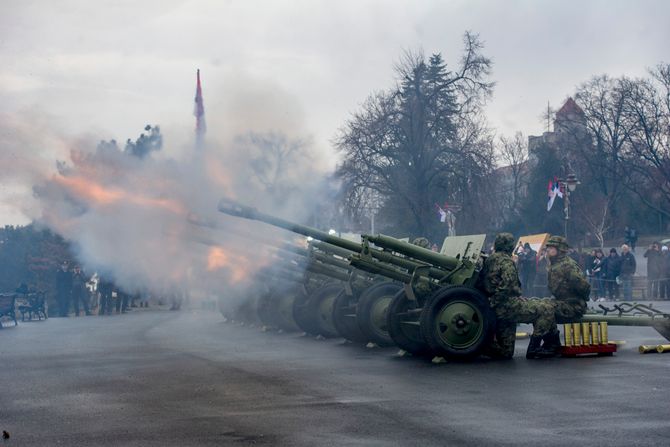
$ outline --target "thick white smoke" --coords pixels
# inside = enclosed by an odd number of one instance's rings
[[[260,268],[272,262],[272,249],[244,235],[259,235],[264,240],[285,240],[287,235],[271,228],[226,216],[217,211],[217,203],[224,195],[249,204],[265,212],[300,221],[309,215],[327,176],[314,162],[320,157],[313,152],[308,139],[294,136],[281,129],[257,131],[251,128],[225,137],[208,135],[204,149],[182,151],[180,157],[166,157],[157,152],[141,157],[125,151],[123,145],[83,143],[64,138],[51,138],[36,144],[51,154],[58,154],[60,161],[56,167],[52,160],[33,160],[20,154],[17,162],[2,164],[18,167],[10,180],[8,173],[3,174],[3,182],[33,185],[34,196],[20,210],[72,243],[79,261],[88,272],[96,271],[130,292],[148,289],[156,294],[189,291],[192,296],[221,294],[222,289],[244,283]],[[20,127],[16,122],[11,125],[12,135],[2,137],[2,161],[12,161],[10,147],[36,145],[32,132],[17,132]]]

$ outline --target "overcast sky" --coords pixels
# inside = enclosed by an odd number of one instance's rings
[[[393,66],[404,49],[423,48],[426,53],[441,52],[447,62],[457,63],[462,46],[461,36],[466,29],[479,33],[494,64],[493,78],[497,84],[487,117],[500,134],[543,132],[539,117],[549,100],[556,107],[573,91],[576,85],[597,73],[644,75],[646,68],[670,59],[670,1],[362,1],[163,1],[56,1],[0,0],[0,112],[5,117],[38,115],[71,136],[87,134],[99,139],[136,137],[145,123],[161,123],[167,138],[166,153],[178,153],[191,136],[194,124],[192,114],[196,67],[202,71],[205,106],[210,132],[276,128],[301,136],[310,135],[323,158],[331,165],[335,160],[330,144],[336,131],[372,91],[393,86]],[[12,214],[0,190],[0,225],[22,220]],[[53,148],[54,159],[61,155]]]

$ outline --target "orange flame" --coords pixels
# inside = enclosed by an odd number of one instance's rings
[[[207,258],[207,269],[209,272],[225,268],[230,272],[230,281],[233,283],[237,283],[243,280],[247,277],[249,262],[246,258],[241,257],[237,257],[233,260],[221,246],[210,247]]]
[[[179,203],[175,201],[167,199],[159,199],[145,196],[138,194],[132,194],[119,188],[107,188],[91,180],[81,177],[76,177],[56,176],[54,180],[69,189],[70,192],[86,202],[102,205],[110,205],[117,202],[122,201],[144,206],[163,208],[176,214],[185,213],[184,207]]]

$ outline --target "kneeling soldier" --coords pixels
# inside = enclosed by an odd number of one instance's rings
[[[586,310],[590,294],[590,285],[578,264],[567,255],[569,247],[565,238],[558,236],[551,236],[546,244],[550,265],[548,275],[548,287],[555,299],[550,301],[553,307],[556,322],[561,323],[571,322],[582,317]],[[544,338],[544,349],[549,350],[558,350],[560,346],[560,335],[555,325]]]
[[[548,335],[556,326],[553,307],[549,300],[539,299],[527,299],[521,298],[521,287],[516,266],[511,257],[514,247],[514,237],[508,233],[497,234],[494,244],[494,253],[486,259],[480,275],[478,287],[488,295],[490,305],[496,314],[497,322],[495,339],[486,355],[497,358],[513,358],[517,323],[532,323],[534,330],[530,340],[526,356],[530,359],[549,357],[555,355],[551,352],[547,352],[541,347],[542,339]]]

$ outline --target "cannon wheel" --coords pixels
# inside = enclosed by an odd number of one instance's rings
[[[402,349],[417,356],[424,356],[430,354],[430,348],[423,338],[419,330],[418,313],[421,310],[419,304],[408,298],[403,290],[394,295],[389,307],[387,317],[387,326],[389,335],[395,344]],[[409,312],[414,311],[417,318],[412,318]],[[407,324],[408,322],[417,324]]]
[[[333,323],[338,333],[346,339],[356,343],[364,343],[368,341],[356,322],[356,317],[359,295],[355,290],[353,295],[348,295],[343,288],[335,300],[333,308]]]
[[[275,308],[276,310],[276,322],[278,327],[284,331],[289,332],[294,332],[300,330],[293,317],[293,305],[296,298],[300,292],[292,290],[287,290],[285,291],[276,292],[273,297],[276,304]]]
[[[393,346],[394,342],[388,331],[388,310],[391,302],[396,294],[403,289],[402,285],[392,282],[384,282],[372,286],[368,288],[360,295],[356,317],[357,324],[367,340],[383,347]]]
[[[437,355],[454,359],[469,359],[478,355],[493,339],[495,328],[495,318],[486,298],[478,291],[472,288],[463,286],[449,286],[440,289],[433,293],[428,299],[421,314],[420,324],[421,332],[433,352]]]
[[[332,338],[340,336],[333,322],[333,313],[334,303],[336,298],[342,289],[342,285],[335,283],[330,283],[321,287],[309,296],[306,305],[306,311],[313,323],[316,331],[312,333],[328,338]]]
[[[292,316],[298,327],[303,331],[309,334],[317,335],[319,332],[318,327],[316,324],[316,319],[311,316],[309,305],[311,294],[307,295],[302,291],[298,291],[293,301]]]
[[[253,295],[239,303],[233,310],[232,315],[233,320],[234,320],[248,324],[259,325],[261,322],[258,316],[258,303],[259,299],[257,295]]]
[[[258,296],[256,313],[258,318],[263,325],[269,327],[274,328],[278,327],[278,325],[275,317],[276,313],[276,298],[273,292],[269,291]]]

